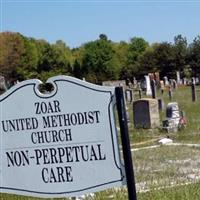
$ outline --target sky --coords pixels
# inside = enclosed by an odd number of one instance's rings
[[[124,41],[128,42],[133,37],[141,37],[151,44],[155,42],[173,42],[174,37],[179,34],[187,38],[189,44],[191,43],[196,36],[200,34],[200,0],[197,1],[177,0],[172,1],[144,0],[137,1],[135,0],[64,0],[0,0],[0,31],[7,31],[18,32],[28,37],[32,37],[36,39],[44,39],[51,43],[54,43],[58,40],[62,40],[71,48],[78,47],[84,43],[98,39],[98,38],[101,33],[106,34],[109,39],[115,42]]]

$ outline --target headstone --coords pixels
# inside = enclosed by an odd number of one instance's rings
[[[133,90],[129,89],[126,89],[125,92],[125,96],[126,102],[131,103],[134,99],[133,94]]]
[[[156,96],[156,84],[155,80],[151,80],[151,86],[152,94],[152,98],[154,98],[155,100]]]
[[[197,77],[195,78],[196,84],[199,84],[199,78]]]
[[[163,129],[168,131],[169,132],[176,132],[178,129],[181,117],[180,114],[179,107],[177,102],[170,102],[172,103],[168,103],[166,110],[166,118],[163,122]]]
[[[155,99],[151,99],[145,98],[147,99],[142,99],[134,102],[133,105],[133,106],[134,124],[135,128],[155,128],[160,126],[160,121],[158,107],[158,101]]]
[[[176,80],[177,84],[180,84],[181,83],[180,72],[181,71],[176,71]]]
[[[169,82],[167,76],[165,76],[164,78],[163,76],[164,85],[167,86],[169,85]]]
[[[158,100],[158,109],[161,111],[163,111],[165,106],[163,99],[160,98],[156,100]]]
[[[197,99],[196,91],[195,80],[193,77],[191,81],[192,82],[191,86],[192,96],[192,100],[194,103]]]
[[[177,89],[177,83],[175,79],[172,79],[172,86],[174,90]]]
[[[112,86],[116,87],[121,86],[124,88],[126,87],[126,81],[124,80],[118,80],[114,81],[106,81],[102,82],[102,85],[105,86]]]
[[[132,84],[129,78],[127,78],[126,81],[126,86],[129,88],[133,87],[132,86]]]
[[[170,102],[172,103],[168,103],[166,110],[166,115],[167,119],[169,119],[173,120],[175,125],[178,126],[180,118],[180,114],[179,107],[177,102]]]
[[[160,85],[161,95],[163,95],[165,87],[164,82],[163,80],[160,80]]]
[[[143,76],[145,77],[146,89],[146,95],[152,95],[151,87],[150,80],[149,76],[147,75]]]
[[[138,87],[138,88],[137,92],[138,90],[139,99],[143,98],[142,97],[142,93],[141,84],[140,82],[137,83]]]
[[[135,77],[133,77],[133,85],[134,87],[137,86],[137,81]]]
[[[170,102],[172,99],[173,94],[172,93],[172,88],[170,84],[168,87],[168,93]]]
[[[194,78],[193,76],[191,80],[192,84],[196,84],[196,80],[195,77]]]
[[[187,79],[185,78],[183,78],[183,85],[187,85]]]

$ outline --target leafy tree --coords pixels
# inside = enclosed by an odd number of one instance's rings
[[[200,36],[197,36],[190,45],[189,47],[188,54],[188,62],[192,70],[192,76],[200,76]]]
[[[101,40],[108,40],[107,36],[104,34],[100,34],[99,37]]]
[[[113,45],[111,41],[107,40],[107,37],[104,36],[99,39],[95,41],[89,42],[88,43],[84,45],[84,53],[82,63],[82,68],[81,66],[83,77],[87,78],[86,79],[86,80],[98,83],[105,80],[110,79],[116,79],[118,78],[119,70],[119,63],[117,59],[116,55],[114,51]]]
[[[83,78],[82,75],[81,64],[77,61],[79,60],[75,60],[73,67],[73,75],[77,78],[82,79]]]
[[[53,56],[53,52],[50,45],[47,41],[43,40],[35,40],[38,53],[39,60],[37,68],[38,73],[42,72],[43,71],[48,71],[52,70]]]
[[[0,33],[0,73],[1,74],[12,84],[18,79],[17,72],[17,66],[18,68],[21,64],[21,60],[25,51],[24,46],[23,39],[21,35],[19,33],[3,32],[4,33]]]
[[[116,57],[118,59],[119,67],[120,65],[119,70],[119,77],[122,79],[126,79],[127,75],[128,77],[127,62],[127,56],[128,52],[129,44],[123,41],[122,41],[118,43],[113,43],[113,46]]]
[[[139,61],[140,57],[142,54],[146,49],[149,45],[143,38],[141,38],[135,37],[131,39],[128,50],[127,57],[127,65],[125,69],[128,73],[127,74],[128,77],[126,78],[131,78],[139,73],[140,73],[140,66]]]
[[[159,69],[161,77],[166,76],[171,77],[171,78],[175,77],[176,73],[174,72],[176,71],[175,68],[174,57],[172,44],[167,42],[162,42],[164,43],[157,44],[154,51],[156,63],[156,68]]]
[[[39,62],[38,54],[35,42],[35,40],[30,38],[22,37],[23,39],[24,48],[24,52],[21,58],[20,64],[17,68],[17,73],[19,77],[19,80],[21,80],[35,78],[37,77],[37,70],[38,60]]]
[[[174,56],[175,70],[177,70],[181,72],[183,72],[184,69],[186,64],[187,48],[187,39],[184,37],[183,39],[182,35],[178,35],[174,37],[174,44],[173,46]]]
[[[139,74],[143,75],[154,72],[158,72],[160,71],[160,67],[158,65],[158,61],[156,57],[155,49],[157,48],[157,44],[154,44],[146,48],[144,52],[140,55],[139,60],[140,70]]]
[[[72,52],[71,54],[70,48],[66,46],[66,45],[63,41],[59,40],[55,44],[51,46],[53,53],[53,70],[57,72],[58,73],[62,74],[66,74],[70,75],[72,72],[72,68],[71,68],[73,61]]]

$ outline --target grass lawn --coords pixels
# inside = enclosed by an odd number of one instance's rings
[[[137,195],[137,199],[140,200],[199,200],[200,198],[200,184],[199,182],[197,183],[191,184],[183,186],[175,186],[177,187],[163,189],[155,190],[152,189],[151,191],[144,193],[140,193]],[[99,192],[95,194],[95,197],[91,198],[89,197],[84,199],[87,200],[128,200],[127,191],[124,189],[116,191],[117,190],[108,190],[104,192]],[[1,194],[0,199],[3,200],[43,200],[39,198],[24,197],[15,195]],[[53,199],[56,200],[70,200],[67,198],[61,198],[59,199]],[[43,199],[46,200],[52,200],[50,199]]]
[[[161,129],[162,123],[166,116],[166,114],[165,110],[161,112],[160,113],[160,124],[161,124],[160,128],[156,129],[143,130],[141,129],[134,129],[133,122],[133,118],[132,105],[128,104],[129,113],[131,122],[129,127],[129,131],[131,142],[135,147],[140,146],[144,146],[153,144],[154,144],[154,139],[157,140],[155,139],[161,138],[167,135],[176,142],[195,143],[200,143],[200,91],[197,92],[197,97],[199,97],[196,102],[192,102],[191,92],[191,88],[189,86],[185,87],[181,87],[173,91],[173,97],[172,101],[174,102],[178,102],[180,110],[184,111],[186,115],[187,121],[187,127],[184,129],[175,133],[167,133]],[[159,91],[157,93],[157,97],[163,99],[165,106],[170,102],[169,99],[168,94],[166,91],[162,97]],[[200,86],[198,86],[197,89],[200,90]],[[147,141],[151,142],[148,144],[146,144]],[[143,145],[143,144],[144,141],[145,143],[145,145]]]

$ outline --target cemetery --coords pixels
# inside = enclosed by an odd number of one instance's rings
[[[199,92],[199,86],[195,84],[181,84],[174,85],[174,80],[169,83],[165,77],[165,87],[161,89],[150,82],[150,78],[145,77],[145,81],[149,81],[149,87],[145,86],[146,90],[140,92],[140,84],[136,87],[125,84],[125,81],[120,81],[104,83],[114,87],[123,86],[124,90],[124,98],[126,101],[126,109],[128,120],[128,128],[131,148],[137,195],[137,199],[150,199],[149,194],[154,193],[159,195],[159,191],[169,191],[174,189],[188,191],[184,188],[187,186],[193,190],[193,187],[200,187],[199,183],[200,179],[200,161],[199,157],[200,151],[200,139],[199,135],[200,125],[200,120],[198,116],[200,104],[198,100]],[[91,126],[100,124],[102,119],[101,117],[102,113],[99,108],[88,111],[65,113],[61,113],[62,108],[62,104],[59,100],[49,101],[35,102],[34,106],[36,117],[23,118],[1,121],[2,128],[5,133],[33,130],[31,138],[32,143],[37,145],[47,143],[51,144],[55,143],[72,142],[73,138],[72,130],[78,126]],[[60,163],[94,162],[105,161],[108,159],[104,149],[103,144],[88,144],[86,145],[74,145],[66,147],[35,149],[35,157],[37,165],[49,165]],[[69,166],[45,167],[41,171],[43,182],[48,183],[73,182],[73,168],[70,164]],[[88,195],[77,197],[77,199],[128,199],[127,189],[124,185],[123,187],[115,187],[102,192],[90,193]],[[11,151],[7,153],[9,167],[30,165],[30,159],[27,151]],[[33,197],[26,197],[14,195],[3,194],[3,199],[8,198],[24,200],[25,199],[36,199]],[[40,123],[37,116],[41,116],[44,129],[49,129],[54,128],[54,130],[36,132]],[[193,85],[195,85],[195,99],[193,92]],[[68,127],[68,129],[62,129],[62,127]],[[169,142],[164,143],[164,140]],[[172,88],[170,93],[170,87]]]
[[[41,199],[80,200],[102,200],[106,199],[123,200],[177,200],[200,200],[200,136],[200,100],[200,73],[199,69],[200,38],[198,35],[189,45],[182,35],[175,36],[173,43],[164,42],[151,44],[142,38],[134,37],[127,41],[114,42],[104,34],[100,34],[98,39],[83,44],[79,47],[70,49],[61,39],[52,44],[46,41],[25,36],[20,33],[4,32],[0,34],[1,49],[0,64],[0,158],[0,200],[37,200]]]

